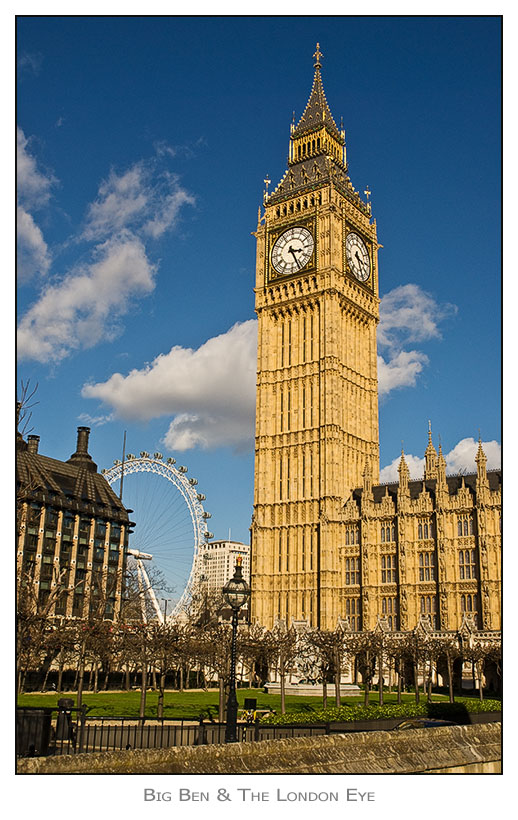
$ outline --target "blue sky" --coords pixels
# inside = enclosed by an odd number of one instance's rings
[[[74,451],[77,425],[91,425],[90,452],[101,469],[120,457],[125,429],[130,453],[159,450],[187,465],[206,496],[214,536],[248,540],[253,495],[254,311],[255,229],[266,173],[276,185],[285,171],[292,111],[299,119],[310,94],[316,41],[323,52],[323,83],[335,120],[344,122],[351,182],[362,193],[368,184],[378,228],[382,323],[379,338],[381,476],[389,480],[403,443],[415,476],[420,472],[430,418],[436,447],[440,437],[451,472],[474,469],[473,450],[480,431],[492,467],[499,464],[501,327],[500,202],[500,19],[491,17],[418,17],[185,17],[30,17],[18,19],[18,174],[19,180],[18,379],[39,384],[31,422],[44,454],[65,460]]]

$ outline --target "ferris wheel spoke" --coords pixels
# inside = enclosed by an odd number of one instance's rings
[[[198,571],[198,551],[205,539],[205,514],[197,493],[185,475],[171,464],[158,459],[141,457],[128,460],[124,465],[123,502],[125,507],[132,510],[131,517],[136,523],[129,547],[154,556],[147,567],[153,587],[157,584],[160,588],[155,590],[155,597],[163,598],[166,590],[172,590],[173,614],[177,614],[188,602],[192,593],[192,585]],[[102,472],[115,491],[120,491],[122,468],[120,464]],[[154,582],[151,567],[156,567],[161,578]]]

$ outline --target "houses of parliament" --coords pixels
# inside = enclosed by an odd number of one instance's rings
[[[315,627],[333,630],[340,620],[353,630],[372,630],[381,617],[391,630],[413,630],[422,615],[428,615],[433,629],[458,630],[467,619],[480,631],[500,630],[501,544],[501,472],[489,470],[481,442],[470,475],[447,475],[443,451],[434,447],[431,428],[424,438],[425,466],[421,480],[412,480],[402,451],[397,483],[379,484],[378,394],[376,329],[379,318],[379,279],[377,230],[370,203],[364,202],[349,180],[344,130],[336,125],[325,96],[322,81],[322,56],[318,43],[314,59],[314,79],[309,99],[298,124],[291,124],[288,167],[276,189],[266,192],[255,235],[257,242],[255,305],[258,318],[258,348],[254,507],[251,534],[251,619],[271,628],[277,620],[302,620]]]

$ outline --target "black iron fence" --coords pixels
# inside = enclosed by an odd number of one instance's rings
[[[202,719],[162,719],[148,718],[144,720],[132,717],[105,718],[87,715],[87,707],[75,708],[67,705],[66,708],[17,708],[16,743],[18,756],[25,757],[139,749],[151,749],[216,744],[224,744],[226,724]],[[239,722],[237,728],[237,738],[239,742],[251,742],[307,736],[327,735],[337,733],[393,729],[402,718],[395,718],[381,721],[357,721],[344,723],[298,724],[271,725]],[[469,722],[490,722],[501,719],[500,713],[482,713],[470,716]]]

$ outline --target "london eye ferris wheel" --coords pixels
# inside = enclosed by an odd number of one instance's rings
[[[174,457],[164,459],[159,451],[152,454],[142,451],[139,456],[127,454],[122,461],[116,460],[113,466],[101,472],[123,502],[137,524],[128,550],[129,560],[135,563],[140,588],[150,600],[155,617],[162,622],[168,617],[174,617],[188,609],[202,573],[200,556],[203,546],[213,535],[206,526],[211,516],[203,507],[204,495],[197,490],[197,479],[187,476],[187,466],[177,466]],[[160,582],[156,588],[152,573],[146,570],[151,565],[159,570]]]

